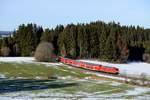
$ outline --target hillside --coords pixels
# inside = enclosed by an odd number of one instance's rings
[[[99,76],[93,73],[88,73],[88,71],[76,68],[59,63],[51,63],[37,62],[31,57],[6,57],[2,58],[1,56],[0,61],[0,99],[5,100],[14,100],[18,99],[25,100],[54,100],[67,100],[77,100],[89,100],[106,99],[110,98],[113,99],[148,99],[150,94],[150,88],[148,87],[144,87],[131,85],[111,79]]]
[[[120,74],[126,74],[130,76],[135,77],[135,76],[137,77],[141,75],[143,73],[145,73],[149,78],[150,76],[150,64],[148,63],[139,62],[135,62],[124,64],[119,64],[104,62],[96,60],[90,60],[86,59],[88,60],[79,60],[81,61],[91,63],[97,64],[105,66],[115,67],[119,68],[120,72]],[[40,62],[36,62],[36,60],[32,57],[0,57],[0,62],[6,62],[17,63],[15,62],[20,63],[33,63],[38,64],[53,65],[60,65],[60,63],[50,63]]]

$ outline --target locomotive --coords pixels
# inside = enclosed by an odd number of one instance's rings
[[[62,57],[59,57],[59,61],[65,64],[73,66],[80,68],[82,68],[94,71],[102,72],[112,74],[119,74],[119,69],[115,67],[110,67],[96,64],[86,63],[88,62],[77,61],[75,60]]]

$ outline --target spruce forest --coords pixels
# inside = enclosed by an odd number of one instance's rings
[[[97,22],[93,22],[84,24],[69,24],[65,26],[61,25],[56,26],[56,28],[51,28],[53,29],[48,28],[44,29],[42,27],[35,24],[26,24],[28,25],[23,24],[19,26],[17,30],[13,32],[13,36],[0,38],[0,49],[6,48],[10,49],[7,51],[9,51],[8,55],[2,55],[2,53],[0,53],[1,56],[33,56],[36,48],[39,43],[43,41],[50,42],[53,44],[54,50],[54,54],[58,56],[62,56],[70,58],[94,59],[98,59],[103,61],[116,62],[122,62],[124,63],[128,61],[141,61],[150,62],[150,29],[144,29],[143,27],[137,26],[123,26],[118,23],[112,22],[107,23],[100,21],[95,21]]]

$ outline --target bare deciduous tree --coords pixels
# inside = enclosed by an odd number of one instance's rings
[[[2,56],[7,57],[5,56],[9,56],[10,50],[8,47],[3,47],[2,49],[1,47],[1,52]]]
[[[51,43],[47,42],[43,42],[39,44],[36,49],[35,54],[34,56],[37,61],[44,61],[45,62],[52,61],[52,57],[53,47]]]
[[[147,62],[150,62],[150,54],[145,53],[143,56],[143,60]]]

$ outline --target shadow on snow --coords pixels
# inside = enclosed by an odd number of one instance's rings
[[[65,82],[54,80],[41,80],[25,79],[17,79],[15,80],[1,80],[0,83],[0,93],[16,92],[19,91],[26,91],[39,90],[52,88],[50,89],[59,88],[74,86],[78,85],[77,83],[69,82]]]

